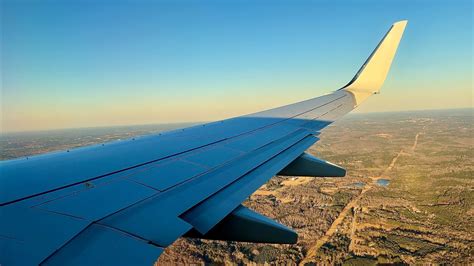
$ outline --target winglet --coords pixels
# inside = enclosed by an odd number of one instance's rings
[[[406,26],[408,21],[405,20],[399,21],[393,24],[382,40],[359,70],[352,80],[340,90],[345,90],[351,92],[354,96],[356,101],[356,105],[358,105],[369,96],[372,94],[378,93],[385,80],[396,52]]]

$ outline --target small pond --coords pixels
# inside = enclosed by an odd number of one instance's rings
[[[382,186],[388,186],[390,182],[390,180],[386,179],[379,179],[375,182],[379,185]]]

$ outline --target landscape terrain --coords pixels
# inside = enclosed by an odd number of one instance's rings
[[[474,109],[454,110],[367,114],[352,114],[328,127],[320,136],[321,140],[308,150],[311,154],[347,168],[347,176],[342,178],[274,177],[251,196],[244,205],[296,230],[299,236],[298,244],[293,245],[260,244],[217,241],[181,238],[163,252],[156,265],[195,264],[303,265],[338,264],[352,265],[391,264],[474,264],[474,163]],[[122,139],[189,125],[185,124],[126,127],[75,129],[43,132],[2,134],[0,139],[1,159],[8,159],[113,140]]]

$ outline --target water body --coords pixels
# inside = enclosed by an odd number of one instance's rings
[[[379,185],[382,186],[388,186],[390,182],[390,180],[386,179],[379,179],[375,182]]]

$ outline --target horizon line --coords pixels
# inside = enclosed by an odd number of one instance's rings
[[[113,125],[95,126],[73,127],[56,128],[46,129],[11,131],[6,131],[0,130],[0,136],[10,135],[14,134],[33,133],[42,133],[54,131],[74,130],[95,129],[115,128],[126,127],[140,127],[147,126],[170,125],[189,125],[189,126],[206,123],[211,123],[216,121],[220,121],[233,118],[235,117],[230,117],[219,120],[205,121],[196,121],[174,122],[161,122],[141,124],[127,124]],[[474,106],[468,107],[450,108],[428,109],[422,109],[391,111],[380,111],[358,112],[353,112],[346,114],[346,117],[355,116],[367,115],[374,114],[384,114],[403,113],[416,112],[439,111],[444,111],[465,110],[474,109]]]

